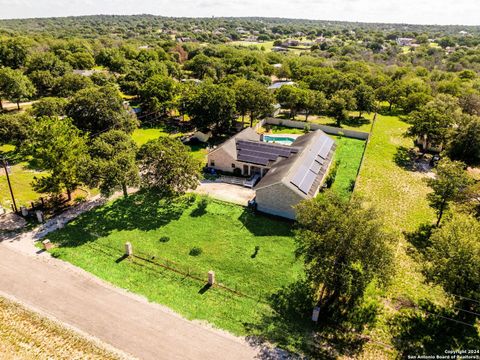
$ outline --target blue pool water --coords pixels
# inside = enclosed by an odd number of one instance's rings
[[[294,138],[286,137],[274,136],[264,135],[263,140],[264,142],[273,143],[277,143],[285,145],[291,145],[295,140]]]

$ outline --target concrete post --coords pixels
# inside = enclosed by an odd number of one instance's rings
[[[208,272],[208,284],[212,286],[214,285],[215,281],[215,272],[211,270],[211,271]]]
[[[125,254],[126,256],[130,256],[134,253],[133,252],[132,246],[130,242],[126,242],[125,245]]]
[[[318,322],[319,315],[320,311],[320,307],[318,306],[313,309],[312,317],[312,321],[317,322]]]
[[[22,216],[24,216],[24,217],[28,216],[28,209],[24,206],[22,206],[20,207]]]
[[[39,210],[38,210],[34,213],[36,213],[37,219],[39,223],[43,223],[44,219],[43,214],[43,212]]]

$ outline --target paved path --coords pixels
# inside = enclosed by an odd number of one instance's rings
[[[219,182],[203,181],[193,192],[204,195],[208,195],[216,199],[244,206],[248,206],[248,201],[255,197],[255,191],[252,189],[237,185]]]
[[[208,328],[204,325],[186,320],[162,306],[150,303],[140,297],[109,285],[73,266],[45,255],[31,256],[12,248],[3,242],[0,246],[0,290],[24,304],[93,336],[125,352],[141,359],[253,359],[256,355],[256,351],[241,339],[220,331]]]

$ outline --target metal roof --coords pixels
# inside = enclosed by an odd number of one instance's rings
[[[237,159],[240,161],[266,166],[274,162],[279,158],[288,158],[293,154],[298,152],[298,148],[290,146],[270,143],[237,139],[236,141],[237,155]]]

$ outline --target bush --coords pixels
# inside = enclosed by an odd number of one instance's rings
[[[189,253],[190,256],[197,256],[201,254],[202,254],[203,250],[199,247],[196,247],[196,246],[192,248]]]
[[[328,175],[325,181],[325,184],[327,188],[329,188],[331,187],[335,180],[338,169],[340,163],[337,159],[331,167]]]
[[[165,243],[171,240],[170,239],[170,238],[166,236],[162,236],[159,240],[160,242]]]
[[[305,125],[303,129],[304,134],[305,133],[309,133],[311,129],[310,123],[309,125],[308,123],[306,124]]]

